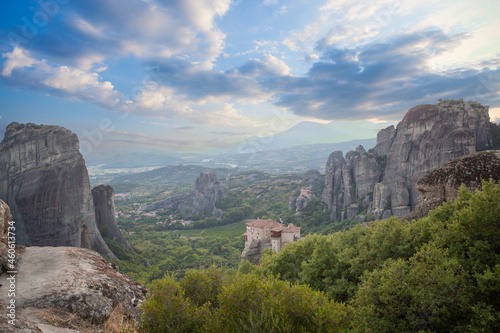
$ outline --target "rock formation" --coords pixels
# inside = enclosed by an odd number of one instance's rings
[[[288,207],[290,210],[294,210],[298,213],[305,208],[306,208],[310,201],[316,198],[313,192],[314,188],[324,182],[323,177],[318,170],[309,170],[303,174],[302,183],[304,187],[299,193],[298,197],[289,198]]]
[[[302,180],[304,186],[313,188],[324,182],[323,176],[321,174],[318,170],[309,170],[304,173]]]
[[[242,261],[246,260],[251,262],[252,264],[257,265],[259,262],[265,249],[272,249],[271,241],[270,237],[269,239],[266,239],[258,241],[251,242],[250,244],[246,245],[242,253]]]
[[[114,264],[108,262],[96,252],[86,249],[70,247],[27,247],[17,265],[16,286],[16,317],[22,319],[20,325],[35,327],[44,332],[58,332],[54,326],[76,329],[85,328],[89,331],[96,331],[103,328],[112,318],[115,313],[132,319],[136,317],[138,313],[137,307],[145,297],[146,289],[141,285],[124,275],[118,272]],[[0,303],[9,304],[8,288],[0,288]],[[7,275],[2,275],[0,281],[4,286],[8,285]],[[0,327],[9,328],[9,324],[0,322]],[[20,332],[19,327],[12,331]],[[5,319],[3,314],[0,321]]]
[[[489,180],[500,181],[500,151],[483,151],[476,153],[460,157],[452,160],[440,166],[430,173],[422,177],[416,184],[416,188],[419,192],[418,203],[415,209],[409,214],[403,217],[406,219],[417,219],[428,215],[429,211],[441,205],[446,201],[456,199],[460,186],[463,185],[469,189],[474,191],[482,188],[482,180]]]
[[[107,257],[116,258],[103,240],[97,227],[89,179],[84,160],[79,151],[79,142],[77,136],[67,129],[57,126],[12,123],[7,128],[4,139],[0,145],[0,196],[10,207],[13,218],[16,223],[17,243],[28,246],[67,246],[84,247],[95,250]]]
[[[96,223],[99,230],[100,230],[103,237],[107,237],[124,245],[129,251],[134,251],[130,244],[128,242],[123,236],[116,222],[115,214],[114,195],[114,191],[112,187],[108,185],[100,185],[92,188],[92,195],[95,209]]]
[[[367,152],[360,146],[354,151],[347,153],[345,159],[340,151],[332,153],[328,159],[325,171],[325,187],[322,200],[328,205],[331,220],[352,218],[363,219],[361,215],[376,219],[386,218],[391,215],[402,216],[408,214],[417,204],[418,193],[415,184],[421,177],[451,159],[485,149],[492,145],[488,109],[476,102],[452,101],[441,101],[435,105],[426,104],[417,106],[409,110],[397,127],[391,126],[380,131],[377,136],[377,145]]]
[[[117,332],[124,319],[134,319],[138,313],[137,306],[145,298],[146,288],[118,272],[115,264],[108,262],[96,252],[86,249],[71,247],[32,247],[16,246],[15,253],[18,259],[15,265],[15,298],[9,295],[12,274],[0,274],[0,309],[0,332],[75,332],[79,331],[92,332],[98,331]],[[7,245],[6,232],[11,218],[8,205],[0,200],[0,258],[8,258],[4,252]],[[15,325],[10,324],[6,315],[9,311],[7,306],[11,304],[11,299],[15,299],[16,310],[15,315]],[[118,330],[112,329],[114,325]]]
[[[191,192],[177,195],[168,198],[146,206],[143,210],[148,211],[155,211],[165,209],[171,209],[183,212],[187,212],[189,216],[192,216],[205,213],[212,213],[215,217],[220,218],[222,215],[222,211],[214,206],[219,197],[227,197],[227,192],[225,188],[220,182],[216,174],[212,171],[203,171],[196,180],[194,185],[195,189]]]

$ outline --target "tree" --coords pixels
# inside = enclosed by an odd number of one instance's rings
[[[400,332],[435,331],[442,332],[449,331],[463,322],[470,310],[468,294],[466,286],[466,272],[456,259],[449,256],[449,251],[441,249],[433,245],[427,245],[409,260],[400,259],[387,261],[383,268],[374,271],[366,276],[357,293],[353,303],[356,309],[354,323],[359,331],[392,332]]]
[[[149,292],[145,301],[141,304],[138,325],[138,331],[151,333],[170,332],[196,332],[209,318],[210,312],[206,306],[197,307],[192,303],[190,299],[185,297],[184,292],[181,286],[171,275],[162,279],[155,281],[149,288]]]

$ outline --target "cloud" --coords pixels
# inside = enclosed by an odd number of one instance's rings
[[[153,69],[148,73],[158,85],[171,87],[176,93],[181,94],[188,100],[201,104],[212,101],[220,101],[224,99],[232,99],[247,102],[252,102],[256,103],[261,101],[266,100],[270,97],[269,93],[264,92],[256,79],[249,74],[247,75],[242,74],[236,69],[232,69],[225,72],[207,69],[203,67],[194,65],[188,61],[177,59],[173,59],[151,64]]]
[[[126,146],[143,149],[170,150],[177,151],[184,154],[187,151],[205,150],[208,148],[226,148],[235,140],[227,139],[217,139],[218,136],[210,135],[210,138],[203,137],[202,139],[193,135],[188,130],[184,137],[180,137],[182,131],[169,132],[164,135],[153,135],[139,132],[123,131],[115,130],[106,133],[106,143],[109,144],[111,143],[114,148],[117,145]]]
[[[119,103],[121,99],[121,93],[115,90],[113,85],[108,81],[103,81],[97,73],[83,71],[79,69],[66,66],[51,66],[44,60],[38,60],[32,57],[30,53],[19,47],[15,47],[10,53],[4,53],[3,57],[7,59],[2,70],[2,75],[8,80],[9,84],[17,86],[27,86],[37,90],[44,90],[51,93],[73,99],[89,101],[101,105],[110,107]]]
[[[340,48],[352,48],[367,42],[373,42],[373,38],[379,36],[387,25],[404,12],[409,12],[408,8],[403,12],[401,0],[376,0],[367,2],[363,0],[329,0],[321,7],[315,20],[306,25],[301,29],[291,31],[287,37],[283,40],[283,44],[293,51],[297,51],[307,54],[317,51],[321,51],[325,48],[334,45]]]
[[[264,0],[263,3],[264,6],[269,6],[278,4],[278,0]]]
[[[189,106],[182,102],[182,98],[176,96],[172,88],[160,86],[154,82],[145,82],[141,89],[138,90],[133,101],[133,108],[143,110],[143,113],[164,117],[175,117],[184,118],[192,115],[193,111]]]
[[[21,48],[15,47],[12,52],[2,54],[2,56],[6,58],[2,72],[2,76],[10,77],[14,69],[19,68],[24,68],[31,67],[36,64],[40,62],[26,55]]]
[[[198,129],[198,127],[192,126],[178,126],[174,129],[182,131],[189,130],[194,130]]]
[[[238,72],[246,76],[260,77],[275,76],[285,76],[290,74],[290,67],[282,60],[277,58],[272,55],[268,54],[264,55],[262,60],[258,59],[252,59],[242,66],[238,68]]]
[[[101,64],[107,60],[132,55],[140,59],[180,57],[187,57],[209,69],[223,49],[225,36],[216,26],[215,19],[226,14],[230,6],[230,0],[185,0],[163,1],[109,0],[88,0],[86,1],[73,1],[62,7],[56,18],[49,21],[46,27],[38,31],[35,43],[27,43],[23,48],[36,52],[41,56],[55,62],[73,66],[83,70],[89,70],[97,64]],[[21,31],[13,31],[21,35]]]
[[[491,70],[487,68],[463,67],[454,68],[446,71],[436,71],[431,65],[433,58],[456,47],[468,36],[464,34],[448,34],[441,31],[426,31],[407,34],[395,35],[384,43],[378,43],[363,45],[354,49],[341,49],[329,47],[324,50],[320,61],[313,64],[306,76],[300,77],[281,77],[267,83],[275,88],[276,105],[287,109],[298,115],[330,120],[337,119],[367,119],[376,116],[381,119],[392,120],[400,118],[409,107],[422,103],[436,102],[440,98],[460,98],[477,100],[485,104],[498,104],[500,100],[500,69]]]

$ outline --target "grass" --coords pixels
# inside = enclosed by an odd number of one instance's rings
[[[189,237],[201,237],[205,238],[218,237],[232,237],[244,235],[242,234],[246,232],[246,226],[247,220],[227,225],[222,226],[218,226],[205,229],[182,230],[174,232],[175,231],[169,231],[176,235],[184,236]]]

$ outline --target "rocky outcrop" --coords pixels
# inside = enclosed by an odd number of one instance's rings
[[[330,212],[330,216],[332,220],[338,218],[341,209],[343,205],[342,202],[342,192],[341,194],[343,188],[342,183],[342,168],[345,163],[345,159],[343,155],[342,151],[334,151],[328,158],[325,170],[325,187],[322,196],[323,200],[327,205]]]
[[[321,174],[318,170],[309,170],[304,173],[302,180],[304,186],[313,188],[324,182],[323,176]]]
[[[325,172],[325,188],[323,194],[323,200],[328,205],[331,219],[353,219],[369,205],[375,184],[379,182],[382,174],[382,168],[381,161],[375,155],[367,153],[361,145],[356,150],[347,153],[345,159],[340,151],[335,152],[330,155]]]
[[[485,149],[492,145],[488,109],[477,102],[452,101],[441,101],[435,105],[426,104],[417,106],[409,110],[402,121],[396,127],[391,126],[379,132],[377,136],[377,145],[366,153],[362,146],[346,154],[345,160],[340,152],[334,152],[328,159],[325,171],[325,187],[322,200],[328,205],[331,219],[359,218],[357,214],[363,213],[370,219],[378,219],[391,215],[402,216],[407,214],[417,205],[418,192],[415,185],[421,177],[451,159]]]
[[[108,257],[116,258],[103,240],[97,227],[88,173],[82,156],[79,151],[79,142],[77,136],[67,129],[57,126],[12,123],[7,128],[4,139],[0,145],[0,196],[10,207],[13,218],[16,223],[16,235],[18,244],[30,246],[67,246],[84,247],[95,250]]]
[[[16,317],[23,320],[18,320],[19,326],[12,331],[21,332],[23,327],[30,327],[26,332],[71,332],[71,328],[78,331],[93,332],[99,331],[114,332],[118,331],[109,329],[109,326],[119,326],[123,323],[123,318],[134,319],[138,313],[137,307],[145,297],[146,289],[141,285],[124,275],[118,272],[114,264],[108,262],[96,252],[86,249],[71,247],[27,247],[18,263],[16,279]],[[0,303],[9,304],[8,288],[2,287],[0,291]],[[7,275],[2,275],[0,281],[4,286],[8,285]],[[0,327],[9,328],[9,324],[0,322]],[[119,320],[115,325],[111,325],[113,320]],[[2,315],[1,321],[7,316]]]
[[[252,264],[257,265],[265,249],[271,249],[271,243],[270,238],[264,240],[251,242],[247,247],[246,245],[242,253],[242,261],[246,260],[251,262]]]
[[[460,186],[464,185],[467,188],[473,191],[482,189],[482,180],[489,180],[500,181],[500,151],[484,151],[457,158],[442,165],[430,173],[422,177],[416,184],[416,188],[419,192],[418,203],[415,209],[409,214],[403,217],[410,220],[421,218],[427,216],[430,211],[447,201],[455,199],[457,197]]]
[[[227,197],[227,192],[224,186],[222,185],[214,171],[203,171],[195,182],[194,186],[195,188],[192,192],[176,195],[149,205],[144,207],[144,211],[155,211],[165,209],[171,209],[187,213],[190,216],[206,213],[212,213],[215,217],[220,218],[222,215],[222,211],[214,206],[219,197]]]
[[[108,185],[100,185],[92,188],[92,194],[95,210],[96,222],[97,226],[100,231],[102,236],[112,239],[125,246],[129,250],[135,252],[131,246],[122,234],[116,222],[115,214],[114,195],[114,191],[112,187]]]
[[[316,199],[315,195],[313,194],[314,188],[324,183],[323,177],[318,170],[309,170],[303,174],[302,183],[304,187],[299,193],[298,197],[294,197],[289,199],[288,206],[289,210],[293,210],[300,214],[301,210],[307,207],[310,201]]]

